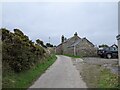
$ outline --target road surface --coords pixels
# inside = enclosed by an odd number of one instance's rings
[[[73,64],[70,57],[59,55],[57,55],[57,59],[53,65],[42,75],[40,77],[30,88],[87,88],[86,84],[82,79],[79,73]]]

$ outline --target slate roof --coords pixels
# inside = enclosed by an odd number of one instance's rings
[[[71,47],[73,47],[80,43],[81,41],[82,40],[77,40],[76,42],[71,45]]]
[[[93,46],[95,45],[91,42],[85,37],[86,38],[82,38],[88,41],[86,42],[88,42]]]
[[[85,40],[93,46],[95,45],[89,41],[86,37],[81,39],[79,36],[74,36],[68,39],[64,42],[62,43],[57,46],[58,47],[63,44],[69,42],[72,38],[77,37],[79,39],[75,41],[75,42],[68,46],[69,47],[73,47],[77,45],[83,40]]]
[[[79,40],[78,40],[70,46],[73,47],[80,43],[82,40],[87,40],[87,42],[91,44],[93,46],[95,45],[88,40],[89,39],[84,38]]]

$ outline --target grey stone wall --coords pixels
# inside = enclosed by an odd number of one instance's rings
[[[74,36],[68,40],[67,41],[63,43],[63,54],[68,54],[73,55],[74,51],[73,53],[73,47],[70,46],[78,40],[79,40],[81,39],[77,36]]]
[[[63,53],[62,49],[63,51],[62,46],[62,44],[60,44],[60,45],[56,47],[56,54],[62,54]]]
[[[75,55],[79,56],[96,56],[97,54],[97,50],[94,46],[94,45],[89,42],[86,38],[82,39],[77,36],[73,36],[73,37],[69,39],[65,42],[64,42],[56,48],[56,53],[59,54],[65,54],[74,55],[74,54],[75,53]],[[74,46],[70,46],[72,45],[76,42],[78,42],[75,46],[75,52],[74,51]]]
[[[97,49],[90,44],[90,43],[85,40],[82,40],[77,46],[77,51],[78,49],[77,54],[77,55],[82,56],[96,56],[97,54]]]

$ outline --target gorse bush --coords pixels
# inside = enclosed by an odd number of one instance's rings
[[[13,33],[8,30],[4,28],[0,29],[2,30],[2,55],[3,71],[3,75],[6,70],[6,68],[12,69],[15,72],[19,72],[29,69],[36,64],[36,63],[41,61],[44,56],[45,51],[43,47],[37,44],[36,44],[30,40],[29,40],[28,36],[24,35],[24,33],[18,29],[14,29],[14,32]],[[9,66],[6,66],[7,65]]]

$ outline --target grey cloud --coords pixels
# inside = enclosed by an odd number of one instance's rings
[[[103,2],[99,3],[91,2],[89,3],[4,3],[3,6],[3,27],[7,27],[9,29],[19,28],[23,30],[23,32],[29,36],[31,38],[30,39],[34,40],[38,38],[42,39],[44,42],[48,42],[49,41],[48,38],[51,37],[51,42],[54,44],[58,45],[60,42],[61,35],[65,35],[68,38],[72,36],[73,36],[74,32],[79,32],[77,33],[81,36],[79,37],[86,37],[93,42],[93,43],[98,45],[101,44],[105,43],[110,45],[114,43],[116,43],[116,38],[118,25],[117,21],[118,23],[117,3],[107,3]]]

